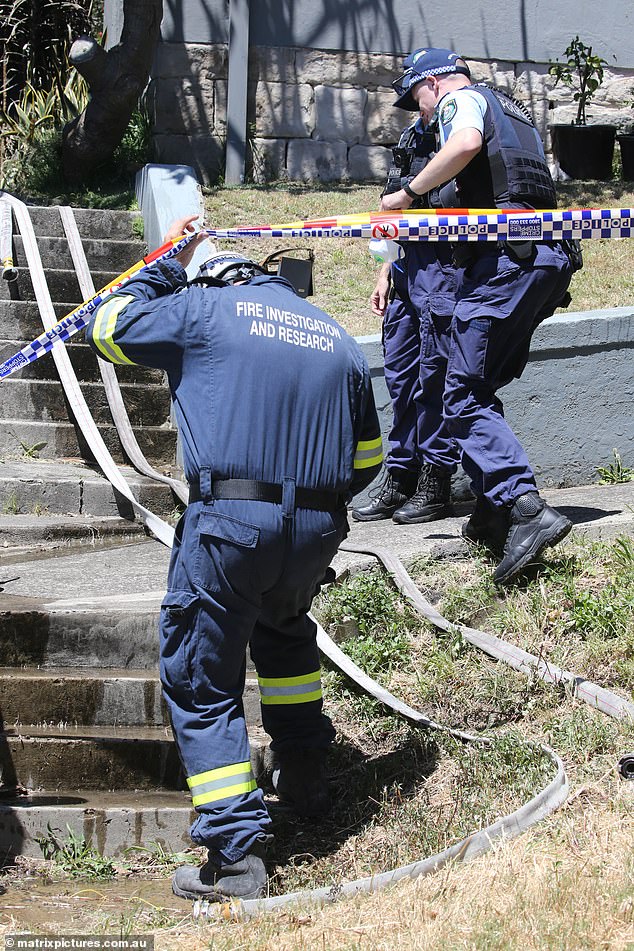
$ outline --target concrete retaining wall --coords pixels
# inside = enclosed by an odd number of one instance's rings
[[[634,306],[613,309],[557,315],[544,322],[534,334],[529,362],[522,377],[500,391],[509,423],[525,447],[541,487],[563,487],[589,484],[597,480],[597,468],[613,461],[613,449],[617,449],[625,462],[634,465],[634,377],[632,370],[634,343]],[[383,376],[383,366],[380,337],[370,336],[359,339],[370,365],[384,436],[390,430],[391,407]]]

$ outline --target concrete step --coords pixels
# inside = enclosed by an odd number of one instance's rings
[[[79,456],[89,461],[94,461],[92,454],[79,429],[72,423],[31,422],[24,419],[4,420],[0,428],[0,455],[17,455],[22,450],[27,454],[37,447],[37,453],[41,459],[54,459]],[[148,461],[157,466],[170,466],[175,463],[177,430],[154,426],[133,428],[140,448]],[[108,449],[116,462],[126,461],[115,426],[99,426],[99,431]]]
[[[68,838],[67,827],[104,855],[115,856],[135,847],[147,847],[156,841],[168,852],[176,853],[192,846],[188,830],[195,816],[188,793],[184,790],[143,792],[126,791],[112,792],[71,788],[67,786],[53,792],[34,792],[12,798],[4,794],[0,802],[0,854],[9,857],[20,855],[41,859],[43,854],[37,839],[47,839],[50,825],[62,841]]]
[[[0,419],[33,419],[50,422],[68,422],[72,417],[60,382],[30,379],[25,375],[18,379],[3,380],[2,399],[0,403]],[[126,383],[121,385],[122,397],[130,419],[133,425],[161,426],[169,422],[171,402],[168,388],[159,384],[146,384]],[[83,383],[81,389],[92,416],[97,425],[110,425],[113,421],[103,383]]]
[[[135,234],[135,222],[142,226],[142,218],[140,212],[73,208],[81,238],[103,238],[105,234],[112,239],[123,240],[140,240],[139,233]],[[57,206],[45,206],[29,205],[29,212],[36,236],[47,236],[62,237],[65,233]],[[19,231],[14,221],[15,232]]]
[[[50,295],[53,301],[73,301],[77,304],[83,302],[84,298],[79,287],[77,276],[74,269],[61,269],[53,270],[49,269],[46,273],[46,277]],[[0,300],[35,300],[32,278],[30,270],[24,267],[19,267],[17,280],[12,282],[0,281]],[[121,272],[112,269],[93,271],[92,276],[96,289],[99,290],[115,279]]]
[[[0,800],[0,854],[9,856],[24,855],[41,859],[42,852],[37,839],[49,837],[49,826],[58,832],[61,839],[68,838],[67,826],[103,855],[118,855],[133,847],[147,847],[157,842],[168,852],[178,852],[191,846],[189,828],[195,817],[188,792],[182,789],[141,791],[127,790],[111,791],[69,786],[68,782],[56,790],[36,791],[28,790],[28,794],[11,796],[7,788]],[[259,782],[270,760],[267,752],[268,736],[252,725],[249,729],[252,769]],[[267,797],[267,805],[273,815],[278,805],[276,797]]]
[[[113,240],[107,237],[84,239],[82,243],[90,271],[108,271],[116,269],[120,273],[126,270],[146,254],[145,246],[137,240]],[[38,237],[38,248],[44,268],[61,269],[75,269],[66,238]],[[17,267],[28,267],[27,261],[21,236],[15,235],[13,244],[14,262]]]
[[[32,514],[0,515],[0,565],[5,566],[42,552],[68,553],[72,550],[88,546],[123,544],[129,541],[146,537],[143,523],[123,517],[106,517],[96,518],[89,516],[50,515],[40,510],[36,505]],[[13,506],[14,501],[11,496],[4,506]]]
[[[20,341],[19,347],[29,342],[42,333],[43,327],[38,306],[35,301],[6,300],[0,300],[0,341]],[[78,305],[68,302],[62,302],[53,304],[56,319],[60,320],[69,314]],[[81,339],[81,333],[77,339]]]
[[[60,667],[78,669],[87,668],[105,670],[109,668],[154,669],[158,666],[158,620],[163,591],[122,596],[114,595],[110,598],[84,599],[83,603],[71,598],[47,604],[43,598],[37,596],[37,584],[33,591],[34,597],[16,597],[5,593],[19,587],[28,575],[21,565],[12,564],[3,567],[3,575],[11,579],[18,577],[18,582],[4,583],[4,593],[0,593],[0,665],[4,667],[34,666],[48,669]],[[72,579],[67,577],[60,584],[60,594],[72,593]],[[112,576],[93,579],[103,585],[111,584]],[[55,558],[52,567],[53,571],[63,558]]]
[[[115,727],[39,728],[30,726],[17,728],[6,727],[0,734],[0,784],[8,786],[19,784],[27,789],[52,791],[67,787],[70,776],[77,787],[96,790],[152,790],[185,788],[180,762],[170,730],[163,727]]]
[[[19,732],[28,732],[31,725],[127,727],[169,727],[170,723],[166,705],[162,696],[158,670],[79,670],[64,668],[40,669],[0,668],[0,720],[6,728],[20,726]],[[250,671],[246,679],[244,695],[245,715],[248,723],[260,724],[259,693],[256,674]]]
[[[83,342],[83,333],[79,332],[66,346],[72,365],[80,382],[101,382],[101,377],[98,367],[96,355],[89,345]],[[53,357],[49,352],[2,382],[3,387],[18,379],[36,379],[59,380]],[[127,364],[116,366],[117,378],[122,382],[129,382],[163,384],[165,377],[164,371]],[[0,361],[10,358],[31,340],[6,340],[0,344]],[[41,334],[41,328],[34,336]]]
[[[0,511],[21,519],[15,526],[1,522],[0,527],[4,538],[23,531],[34,544],[38,541],[38,519],[26,520],[25,516],[36,513],[72,517],[59,520],[59,534],[71,538],[79,532],[77,516],[82,516],[86,524],[85,532],[90,530],[90,517],[112,517],[124,514],[125,518],[132,518],[130,503],[119,494],[99,471],[79,463],[24,459],[15,461],[5,460],[0,467]],[[127,466],[121,466],[120,471],[141,503],[161,516],[173,515],[176,505],[175,498],[169,486],[143,476]],[[97,525],[92,532],[99,534],[100,530]]]

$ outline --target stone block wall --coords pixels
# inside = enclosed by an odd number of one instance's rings
[[[284,178],[295,181],[383,181],[390,161],[390,149],[411,115],[395,108],[391,80],[400,73],[401,55],[343,52],[293,48],[251,47],[248,68],[248,178],[260,182]],[[227,70],[228,58],[226,45],[160,44],[149,94],[154,114],[155,160],[164,164],[192,164],[202,182],[213,183],[222,175],[226,132]],[[499,86],[529,106],[549,153],[551,148],[549,124],[572,121],[577,109],[569,89],[548,75],[548,64],[498,61],[469,61],[473,77]],[[634,70],[607,69],[604,82],[589,105],[589,121],[613,123],[622,128],[634,124]]]

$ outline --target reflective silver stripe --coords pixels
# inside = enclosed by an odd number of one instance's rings
[[[296,695],[300,695],[320,689],[320,678],[308,684],[291,686],[260,686],[260,691],[262,696],[273,696],[277,695],[281,696]]]

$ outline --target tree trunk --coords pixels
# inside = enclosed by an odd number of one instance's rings
[[[70,61],[87,81],[91,95],[89,103],[83,113],[67,125],[63,131],[63,168],[66,179],[71,183],[78,183],[84,180],[110,157],[122,139],[132,114],[147,83],[159,35],[162,13],[162,0],[123,0],[124,21],[120,43],[106,52],[92,37],[83,37],[73,43],[69,56]]]

